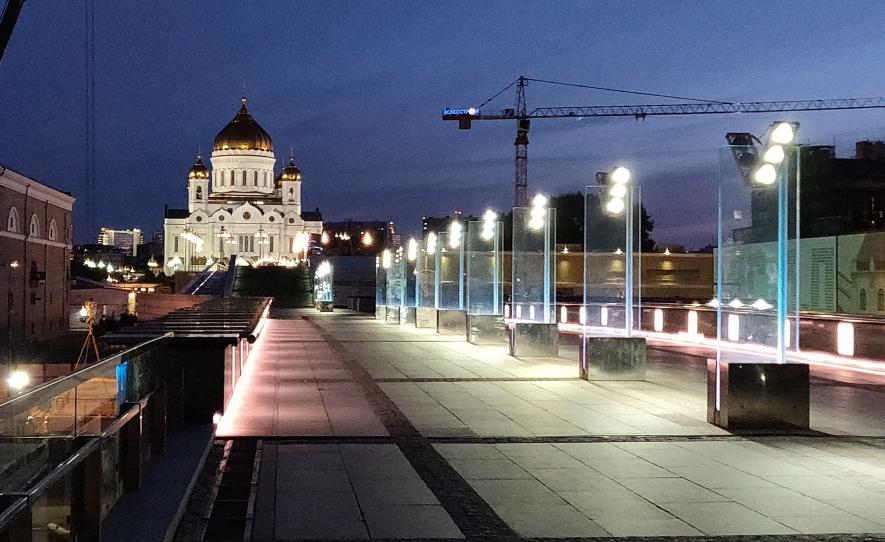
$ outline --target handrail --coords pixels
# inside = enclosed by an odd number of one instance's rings
[[[171,338],[173,333],[166,334],[147,340],[132,347],[70,374],[59,377],[34,388],[22,394],[0,403],[0,420],[10,419],[17,414],[29,408],[35,404],[74,388],[78,385],[98,375],[108,368],[119,364],[120,360],[135,354],[155,343]]]
[[[57,481],[73,469],[84,460],[99,447],[102,439],[98,438],[91,438],[86,442],[69,457],[63,461],[48,474],[41,479],[30,489],[27,492],[31,500],[36,500]]]
[[[0,533],[5,532],[9,526],[23,510],[26,510],[28,506],[28,498],[26,494],[17,494],[11,504],[0,512]],[[14,495],[10,494],[8,495],[11,497]]]

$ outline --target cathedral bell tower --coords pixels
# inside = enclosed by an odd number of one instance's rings
[[[278,178],[279,187],[283,205],[291,208],[296,214],[301,215],[301,197],[302,175],[301,171],[296,166],[294,160],[294,156],[290,155],[289,162],[282,170]]]
[[[206,209],[209,196],[209,171],[203,163],[201,155],[198,155],[194,164],[190,169],[188,173],[188,209],[191,214],[196,210],[201,208]]]

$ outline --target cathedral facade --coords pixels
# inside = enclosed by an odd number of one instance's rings
[[[244,97],[239,112],[215,137],[209,170],[199,155],[187,175],[188,209],[167,209],[164,222],[165,244],[165,273],[170,274],[179,271],[198,271],[215,262],[225,262],[235,255],[239,264],[272,264],[292,265],[305,258],[311,234],[322,234],[322,219],[318,211],[303,212],[301,198],[302,175],[292,159],[275,175],[276,160],[271,136],[251,117]]]

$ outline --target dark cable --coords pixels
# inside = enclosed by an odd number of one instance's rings
[[[569,83],[546,80],[529,78],[525,80],[556,85],[567,86],[620,93],[665,98],[684,100],[707,103],[729,104],[733,103],[714,100],[699,99],[695,98],[679,96],[628,90],[580,84]]]
[[[476,107],[478,108],[482,108],[491,101],[499,96],[504,92],[511,88],[517,82],[514,81],[508,85]]]

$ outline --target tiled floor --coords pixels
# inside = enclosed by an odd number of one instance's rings
[[[885,533],[885,439],[856,437],[733,437],[705,422],[704,374],[691,358],[655,350],[646,382],[587,382],[576,379],[576,352],[564,348],[562,357],[520,361],[506,355],[504,347],[476,347],[456,338],[345,313],[321,314],[310,311],[271,321],[219,430],[224,435],[278,437],[264,442],[253,540],[396,538],[462,538],[479,521],[493,525],[484,538],[529,537],[615,537],[848,533]],[[835,426],[839,431],[877,434],[880,413],[845,407],[864,397],[871,406],[881,404],[884,390],[870,387],[860,390],[827,384],[817,396],[813,418],[819,429]],[[390,418],[379,411],[378,393],[420,436],[391,437]],[[424,442],[432,453],[405,452],[415,442]],[[368,386],[357,374],[367,374],[375,382]],[[319,444],[305,444],[304,438],[324,439]],[[484,506],[463,507],[474,498]],[[319,326],[300,319],[303,313]]]
[[[427,487],[395,445],[389,444],[309,445],[265,443],[260,476],[261,484],[257,501],[255,538],[259,540],[382,538],[459,538],[463,536],[434,495]]]

